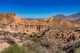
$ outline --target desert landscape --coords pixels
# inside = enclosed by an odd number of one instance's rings
[[[62,15],[51,16],[45,19],[26,19],[28,18],[24,19],[23,17],[16,16],[16,13],[0,13],[0,53],[79,53],[80,47],[80,13],[76,13],[68,16]]]

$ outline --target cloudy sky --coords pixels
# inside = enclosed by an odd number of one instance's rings
[[[74,13],[80,12],[80,0],[0,0],[0,12],[16,12],[17,16],[20,16],[32,18],[46,18],[50,16],[52,16],[58,14],[63,14],[68,15]]]

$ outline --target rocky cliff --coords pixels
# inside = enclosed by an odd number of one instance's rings
[[[10,30],[10,31],[19,31],[19,32],[40,32],[40,31],[45,31],[46,29],[50,29],[51,25],[52,27],[59,27],[59,28],[63,28],[64,29],[65,28],[65,29],[76,28],[76,27],[80,27],[79,18],[78,21],[75,20],[75,21],[69,20],[69,17],[71,17],[71,16],[68,16],[68,19],[67,19],[67,16],[51,16],[51,17],[49,17],[48,19],[43,19],[43,20],[40,20],[40,19],[35,19],[34,21],[33,19],[25,19],[17,16],[17,17],[15,13],[0,13],[0,29],[6,29],[6,30]],[[66,17],[66,20],[65,17]],[[71,19],[71,18],[70,19]]]

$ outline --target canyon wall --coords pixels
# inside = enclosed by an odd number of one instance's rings
[[[58,28],[56,27],[60,28],[65,29],[63,28],[68,29],[75,28],[78,27],[76,28],[80,27],[80,24],[76,22],[71,21],[59,18],[60,17],[50,17],[47,19],[41,19],[43,20],[38,19],[32,20],[34,19],[25,19],[21,17],[15,15],[17,14],[14,13],[0,13],[0,30],[2,30],[14,32],[24,32],[28,33],[37,32],[43,32],[48,30],[52,28],[53,27],[54,27]]]

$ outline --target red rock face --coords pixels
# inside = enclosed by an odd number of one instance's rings
[[[15,13],[0,13],[0,24],[9,24],[13,22],[14,20],[13,16],[16,16]]]
[[[20,18],[22,17],[18,17],[13,13],[14,14],[6,13],[1,13],[0,16],[0,26],[1,24],[0,28],[4,28],[1,30],[5,29],[6,30],[12,31],[25,32],[31,33],[34,32],[39,32],[47,30],[49,25],[48,26],[48,22],[45,20],[27,20]],[[3,18],[2,19],[2,17],[3,17]]]
[[[18,17],[15,17],[15,27],[18,31],[31,33],[34,32],[39,32],[47,30],[49,25],[47,21],[45,20],[25,20]]]
[[[74,22],[68,21],[68,20],[63,20],[64,19],[54,18],[53,16],[51,19],[47,19],[45,20],[43,19],[43,20],[37,20],[35,19],[35,20],[28,20],[28,19],[23,19],[23,18],[17,16],[17,17],[15,13],[0,13],[0,29],[1,27],[3,28],[3,27],[6,28],[7,30],[10,30],[10,31],[28,32],[28,33],[32,33],[32,32],[42,32],[50,28],[49,27],[50,25],[54,25],[55,26],[56,25],[56,26],[62,26],[66,28],[72,28],[72,27],[76,27],[77,26],[77,27],[80,27],[80,25],[75,22],[73,23]],[[53,19],[52,19],[53,18]]]

